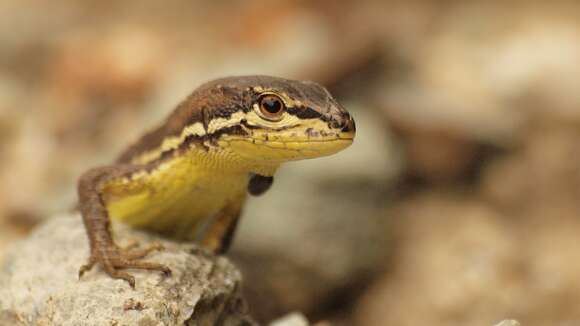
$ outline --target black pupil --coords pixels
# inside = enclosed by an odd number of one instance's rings
[[[262,100],[262,107],[268,112],[272,114],[274,114],[279,113],[282,108],[282,105],[280,100],[274,97],[270,96],[271,97],[267,97]]]

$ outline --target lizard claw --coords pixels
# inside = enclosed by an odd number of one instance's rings
[[[82,277],[86,272],[91,270],[95,263],[91,256],[88,263],[84,265],[79,269],[78,278],[81,279]]]
[[[114,245],[100,246],[91,252],[91,256],[88,263],[80,268],[79,273],[79,279],[86,272],[90,270],[95,264],[101,265],[107,274],[112,278],[125,280],[133,288],[135,288],[135,278],[130,274],[120,270],[125,269],[136,269],[160,271],[166,276],[171,275],[171,270],[166,265],[140,260],[152,252],[162,250],[163,246],[159,244],[154,244],[144,248],[138,249],[133,249],[137,246],[133,244],[127,248],[123,249]]]

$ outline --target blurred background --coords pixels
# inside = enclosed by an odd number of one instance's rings
[[[230,255],[243,270],[250,311],[262,323],[293,311],[304,313],[311,321],[325,321],[333,325],[491,325],[505,318],[516,318],[524,325],[580,325],[580,101],[580,3],[576,1],[262,1],[66,1],[2,0],[0,7],[0,261],[7,244],[25,236],[37,223],[74,206],[76,177],[89,167],[110,162],[129,142],[156,123],[201,82],[224,75],[265,74],[317,81],[327,86],[356,119],[358,132],[354,146],[333,157],[288,164],[278,174],[272,191],[249,203]]]

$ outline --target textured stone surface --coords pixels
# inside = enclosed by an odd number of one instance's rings
[[[15,245],[9,250],[0,273],[0,325],[217,325],[253,325],[246,315],[246,305],[239,295],[241,276],[237,269],[225,259],[204,254],[193,246],[165,241],[115,224],[116,240],[121,244],[136,240],[142,244],[154,241],[162,243],[165,247],[164,251],[149,255],[150,260],[168,265],[173,270],[173,276],[165,278],[160,273],[131,271],[136,278],[136,290],[131,289],[126,282],[109,278],[99,268],[95,268],[79,280],[77,276],[78,270],[88,257],[88,245],[80,217],[76,215],[56,217],[40,227],[26,240]]]

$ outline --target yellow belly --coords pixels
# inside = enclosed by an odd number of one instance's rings
[[[197,160],[194,155],[176,157],[162,164],[151,172],[142,172],[135,175],[130,179],[121,179],[112,181],[104,186],[103,192],[107,209],[111,218],[116,220],[120,220],[133,226],[155,231],[182,239],[191,239],[207,221],[220,211],[227,204],[236,200],[243,200],[247,184],[247,175],[218,171]]]

